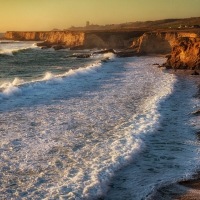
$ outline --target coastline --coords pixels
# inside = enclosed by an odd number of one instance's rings
[[[150,200],[162,199],[163,200],[199,200],[200,196],[200,173],[196,175],[198,178],[185,181],[181,181],[177,183],[171,184],[162,188],[158,189],[156,193]]]
[[[158,200],[156,199],[165,200],[199,200],[200,198],[200,172],[198,168],[197,170],[193,175],[191,178],[173,183],[167,185],[159,188],[159,189],[155,191],[155,194],[151,196],[148,200]],[[178,70],[175,72],[171,70],[170,74],[171,73],[173,73],[181,75],[185,75],[187,76],[191,74],[188,71]],[[200,98],[200,84],[197,83],[197,86],[198,90],[195,96],[195,98]],[[200,133],[199,129],[196,133],[197,141],[198,142],[200,142]],[[199,115],[195,116],[198,117],[198,116]]]
[[[155,194],[152,198],[152,200],[155,199],[161,199],[165,200],[168,199],[172,199],[177,200],[177,199],[181,200],[199,199],[200,193],[200,174],[199,172],[198,177],[199,178],[193,179],[193,178],[175,183],[170,184],[170,185],[159,188]],[[196,69],[184,69],[180,70],[175,68],[169,71],[169,73],[173,73],[178,75],[178,74],[186,76],[191,75],[191,73],[195,70],[196,72]],[[193,175],[196,176],[198,176],[197,175]]]
[[[103,199],[104,200],[138,199],[155,200],[166,200],[179,199],[180,195],[186,195],[189,189],[180,184],[189,178],[189,182],[193,181],[193,175],[196,171],[196,165],[198,168],[198,164],[193,165],[193,153],[196,154],[196,148],[190,148],[192,143],[190,143],[191,139],[196,143],[197,138],[195,134],[197,131],[196,126],[193,130],[193,123],[189,125],[190,117],[188,114],[196,110],[193,106],[193,98],[197,91],[195,86],[199,85],[200,76],[191,76],[182,70],[177,70],[175,73],[174,70],[166,70],[166,73],[174,74],[180,78],[176,85],[174,93],[164,102],[160,105],[162,114],[161,126],[155,131],[153,135],[149,135],[145,143],[146,147],[142,153],[133,163],[117,172],[110,185],[110,189]],[[142,194],[138,194],[136,188],[139,187],[144,187],[144,191],[151,187],[151,193],[148,193],[145,198]],[[150,168],[147,167],[152,160],[156,161],[154,167]],[[135,174],[140,174],[139,171],[147,175],[142,178],[139,177]],[[170,177],[170,171],[179,175],[176,177]],[[153,187],[151,180],[160,180]],[[175,152],[173,152],[177,143],[181,145],[176,148]],[[159,175],[158,170],[162,171],[163,175]],[[194,115],[191,115],[192,118],[198,118]],[[157,149],[159,149],[159,153],[155,154]],[[183,92],[183,88],[185,88],[187,92]],[[195,155],[195,159],[198,159],[198,155]],[[185,160],[189,165],[185,166]],[[149,175],[148,171],[152,171],[151,175]],[[198,200],[200,195],[197,190],[198,196]],[[193,93],[189,93],[191,89]],[[182,162],[177,162],[176,159],[180,161]],[[162,115],[164,111],[165,116]],[[187,101],[191,99],[191,102]],[[180,200],[186,200],[185,198]],[[192,190],[193,194],[194,190]]]

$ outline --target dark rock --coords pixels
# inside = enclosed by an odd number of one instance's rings
[[[76,55],[77,58],[88,58],[92,55],[88,54],[83,54],[79,55]]]
[[[118,52],[117,55],[117,57],[121,57],[119,58],[124,57],[132,57],[136,55],[137,55],[135,51],[121,51],[123,52]]]
[[[170,57],[171,59],[171,54],[167,54],[169,55],[164,56],[169,59]]]
[[[172,66],[164,64],[161,66],[164,67],[166,69],[172,69]]]
[[[196,71],[195,71],[190,74],[192,75],[198,75],[200,74]]]
[[[75,54],[75,55],[66,56],[69,58],[70,57],[83,58],[88,58],[92,55],[90,54],[78,54],[80,55]]]
[[[52,46],[55,50],[66,49],[66,46],[62,45],[54,45]]]
[[[107,49],[109,50],[104,50],[92,53],[95,54],[101,54],[108,53],[112,53],[116,54],[116,52],[112,49]]]
[[[192,113],[192,114],[197,115],[199,115],[200,113],[200,109],[197,110],[193,112]]]
[[[41,49],[47,49],[52,47],[46,46],[40,46]]]
[[[43,42],[37,43],[37,46],[41,48],[41,49],[54,48],[55,50],[66,49],[66,48],[65,44],[61,43],[51,43],[47,41],[45,41]]]
[[[77,57],[77,55],[70,55],[65,57],[69,58],[72,57]]]
[[[70,47],[70,50],[83,50],[87,48],[83,45],[78,46]]]
[[[200,131],[196,133],[196,134],[198,138],[199,141],[200,139]]]
[[[43,47],[50,48],[52,47],[52,43],[45,41],[43,42],[37,43],[38,48],[39,47]]]

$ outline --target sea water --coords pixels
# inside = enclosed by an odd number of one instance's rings
[[[179,77],[153,65],[155,63],[162,64],[166,58],[156,57],[145,57],[117,58],[111,53],[100,55],[92,54],[94,50],[75,51],[65,50],[56,51],[52,49],[41,50],[33,42],[5,41],[0,42],[0,199],[95,199],[99,198],[110,199],[148,199],[161,186],[172,182],[190,177],[199,166],[199,145],[195,133],[198,128],[198,117],[194,117],[190,113],[199,107],[199,100],[193,97],[197,89],[195,85],[199,78]],[[78,58],[71,56],[78,54],[91,54],[90,58]]]

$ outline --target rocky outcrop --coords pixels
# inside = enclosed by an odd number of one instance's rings
[[[8,31],[7,33],[6,31],[5,37],[6,39],[21,40],[44,41],[50,45],[64,45],[67,47],[78,46],[83,45],[84,39],[85,34],[82,32],[64,31],[56,31],[38,32],[22,32],[12,31]]]
[[[145,33],[145,31],[138,31],[117,30],[113,31],[59,31],[37,32],[22,32],[10,31],[6,32],[5,37],[6,39],[21,40],[46,41],[45,42],[38,45],[43,46],[43,48],[58,45],[67,48],[76,49],[99,48],[112,48],[119,49],[126,48],[129,46],[137,39]]]
[[[133,49],[134,49],[137,54],[142,55],[152,55],[165,54],[163,55],[169,54],[171,53],[173,48],[176,44],[178,39],[180,38],[187,37],[195,38],[199,36],[198,35],[197,33],[185,32],[148,32],[144,34],[136,41],[135,41],[131,47]]]
[[[114,31],[60,31],[38,32],[17,32],[11,31],[6,33],[5,36],[6,39],[20,40],[24,40],[45,41],[37,45],[44,49],[52,47],[56,50],[65,48],[76,49],[104,48],[109,49],[127,49],[116,53],[118,57],[128,57],[136,55],[154,55],[163,54],[161,55],[171,54],[165,64],[167,68],[181,69],[200,70],[200,32],[185,32],[177,31],[173,32],[167,31],[163,32],[155,31],[151,32],[139,31],[112,30]]]
[[[147,32],[142,35],[139,39],[135,40],[131,46],[125,50],[118,52],[117,56],[120,57],[128,57],[138,55],[138,56],[145,55],[167,55],[172,53],[173,47],[177,44],[177,40],[180,38],[187,37],[194,38],[199,37],[199,33],[185,32],[178,32],[180,31],[172,32],[168,32],[170,31],[164,32],[154,31],[152,32]]]
[[[167,68],[180,69],[199,70],[200,70],[200,37],[194,38],[188,37],[184,37],[178,39],[175,46],[174,45],[173,50],[170,56],[169,56],[165,65]]]
[[[171,52],[173,43],[176,39],[176,34],[170,33],[168,34],[156,32],[157,33],[153,32],[154,33],[145,33],[139,40],[139,44],[138,53],[143,54],[167,54]]]

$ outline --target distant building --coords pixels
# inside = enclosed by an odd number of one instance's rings
[[[86,21],[86,27],[89,27],[90,25],[89,21]]]

